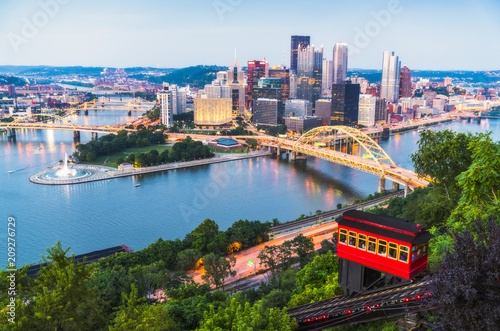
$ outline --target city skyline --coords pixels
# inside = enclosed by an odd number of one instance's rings
[[[349,68],[381,69],[382,51],[393,50],[403,59],[403,64],[415,70],[498,70],[496,56],[500,49],[500,45],[488,41],[476,43],[481,32],[492,36],[500,32],[500,25],[495,20],[500,12],[500,5],[492,0],[474,1],[467,0],[447,1],[437,4],[428,1],[392,0],[373,3],[365,0],[356,3],[322,2],[313,7],[301,2],[269,3],[218,0],[212,2],[192,1],[177,3],[151,1],[155,6],[146,6],[129,1],[98,3],[92,0],[85,4],[64,0],[44,0],[30,5],[7,2],[1,5],[11,14],[0,23],[0,29],[3,33],[0,65],[25,65],[131,67],[135,66],[169,68],[177,68],[195,65],[229,65],[236,47],[241,63],[266,57],[271,65],[283,64],[290,66],[290,35],[311,36],[311,44],[325,47],[325,58],[329,59],[335,43],[344,42],[349,46]],[[474,42],[475,47],[463,47],[467,40]],[[246,24],[248,17],[255,17],[255,23]],[[467,27],[461,23],[467,19]]]

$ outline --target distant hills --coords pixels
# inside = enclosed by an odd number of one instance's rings
[[[227,67],[214,65],[199,65],[183,68],[163,68],[141,67],[124,68],[125,73],[131,78],[147,81],[160,84],[166,82],[183,86],[188,84],[193,87],[201,88],[206,84],[211,83],[216,77],[217,72],[223,70],[227,70]],[[2,73],[18,76],[32,77],[33,76],[50,78],[54,76],[60,76],[71,75],[100,77],[101,73],[106,67],[89,67],[77,66],[63,67],[41,66],[0,66],[0,84],[13,84],[21,86],[26,83],[23,79],[7,76],[1,76]],[[500,71],[446,71],[418,70],[412,69],[412,76],[419,78],[428,78],[432,80],[441,80],[446,77],[458,79],[471,83],[481,83],[490,84],[500,81]],[[382,70],[351,68],[348,74],[366,78],[370,83],[381,82]],[[108,70],[114,71],[118,68],[107,67]]]
[[[10,85],[12,84],[19,87],[19,86],[23,86],[27,84],[26,80],[17,77],[11,76],[0,75],[0,85]]]
[[[188,84],[193,87],[203,88],[205,84],[210,84],[216,77],[217,72],[223,70],[228,70],[228,67],[212,66],[207,66],[199,65],[201,66],[196,66],[179,69],[165,75],[161,76],[133,75],[128,77],[140,80],[146,80],[150,82],[160,84],[164,82],[180,85],[186,85]]]

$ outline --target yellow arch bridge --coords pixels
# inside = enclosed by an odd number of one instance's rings
[[[418,187],[426,187],[430,181],[420,177],[415,172],[397,166],[382,148],[371,138],[358,129],[342,126],[322,126],[307,132],[296,141],[288,139],[266,136],[247,136],[243,138],[252,138],[257,140],[261,146],[266,146],[272,151],[280,155],[284,152],[291,153],[292,160],[306,156],[311,156],[323,159],[330,162],[342,165],[379,176],[379,192],[384,191],[386,178],[393,182],[393,189],[398,189],[400,184],[405,187],[405,194],[409,188],[413,190]],[[244,137],[232,137],[236,140]]]

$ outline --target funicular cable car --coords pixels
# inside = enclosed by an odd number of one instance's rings
[[[421,225],[412,223],[404,219],[382,215],[378,215],[355,210],[345,212],[338,221],[338,236],[337,255],[339,259],[339,283],[343,288],[346,294],[362,293],[380,285],[399,284],[409,283],[415,277],[421,274],[427,268],[428,242],[433,236]]]

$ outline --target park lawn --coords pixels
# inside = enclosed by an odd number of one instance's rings
[[[232,150],[228,150],[218,149],[212,146],[209,146],[210,150],[214,153],[233,153],[238,154],[247,153],[247,148],[244,148]]]
[[[115,162],[121,157],[126,158],[130,154],[134,154],[147,153],[153,150],[157,150],[160,155],[164,150],[171,150],[173,146],[159,145],[151,145],[144,147],[134,147],[126,149],[120,152],[117,152],[107,156],[100,156],[95,160],[91,162],[81,162],[79,163],[86,164],[99,165],[117,168],[119,165]]]

